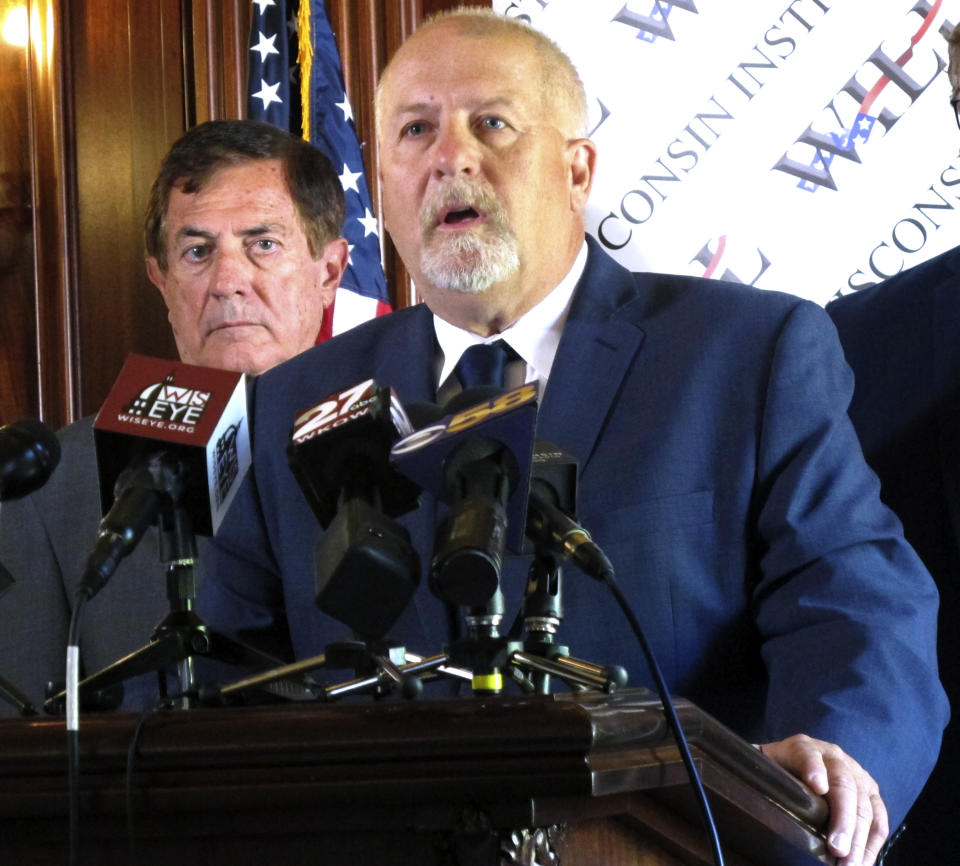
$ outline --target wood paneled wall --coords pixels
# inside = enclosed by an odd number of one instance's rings
[[[153,177],[169,145],[188,127],[208,119],[244,117],[251,0],[27,0],[32,29],[27,54],[27,91],[34,259],[34,299],[4,324],[20,338],[18,347],[3,345],[0,384],[11,379],[0,395],[0,424],[31,415],[57,427],[98,409],[129,351],[175,358],[175,349],[161,299],[144,274],[141,220]],[[380,211],[373,132],[373,95],[383,63],[427,14],[459,4],[454,0],[327,0],[328,13],[341,50],[347,90],[354,109],[376,209]],[[385,269],[399,307],[410,302],[409,281],[388,240],[383,240]]]

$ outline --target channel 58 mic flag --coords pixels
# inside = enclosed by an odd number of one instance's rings
[[[349,244],[349,261],[333,303],[325,315],[318,342],[342,332],[363,321],[391,311],[380,255],[378,222],[373,213],[360,148],[353,125],[353,112],[345,91],[339,53],[322,0],[253,0],[248,108],[248,117],[263,120],[292,131],[302,124],[302,136],[327,155],[338,170],[346,201],[346,220],[342,231]]]

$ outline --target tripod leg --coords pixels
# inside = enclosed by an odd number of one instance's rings
[[[24,695],[9,682],[0,676],[0,699],[4,700],[16,708],[22,716],[36,715],[37,711],[26,696]]]

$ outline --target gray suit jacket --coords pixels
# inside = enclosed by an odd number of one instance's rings
[[[32,495],[0,505],[0,560],[12,575],[16,583],[0,597],[0,674],[40,708],[47,681],[64,681],[68,628],[76,589],[86,558],[93,547],[101,515],[91,416],[58,432],[62,451],[61,462],[46,485]],[[159,561],[157,531],[151,528],[133,553],[123,561],[105,588],[87,604],[81,628],[80,645],[84,675],[92,674],[148,642],[152,632],[167,612],[165,568]],[[126,686],[124,708],[140,708],[156,690],[153,677],[142,677]],[[15,708],[0,701],[0,716],[15,715]]]

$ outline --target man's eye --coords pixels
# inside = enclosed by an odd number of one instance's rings
[[[185,252],[185,257],[191,261],[203,261],[209,254],[209,248],[204,245],[198,245],[188,248]]]
[[[501,118],[492,116],[490,117],[486,117],[481,120],[481,126],[486,129],[491,130],[498,130],[507,128],[507,123]]]
[[[423,134],[427,129],[427,124],[421,121],[417,121],[406,124],[401,130],[401,137],[416,137]]]
[[[254,245],[257,250],[266,252],[274,250],[278,245],[276,241],[268,238],[259,238],[254,241]]]

